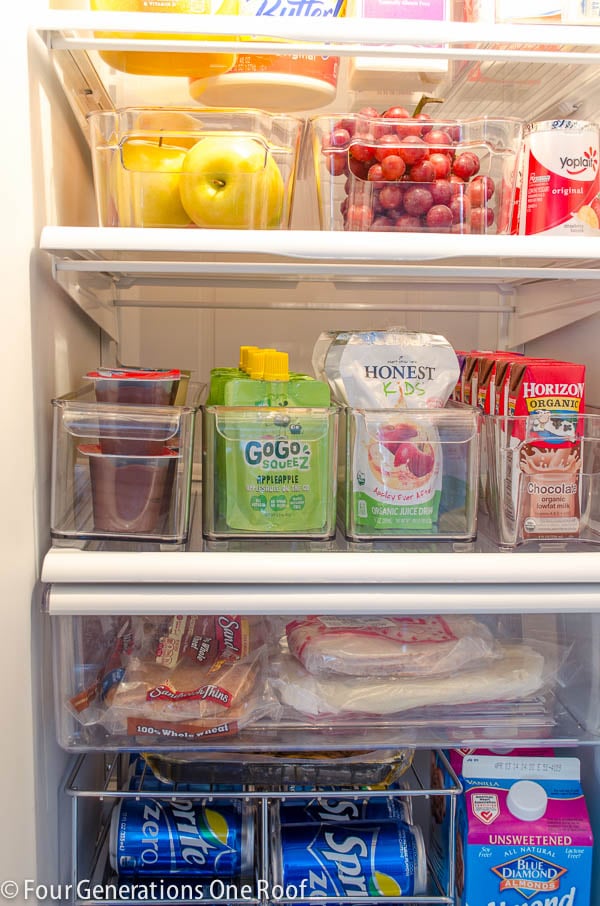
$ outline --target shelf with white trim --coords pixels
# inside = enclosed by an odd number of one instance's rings
[[[260,308],[407,310],[407,304],[385,293],[385,289],[418,288],[420,297],[411,304],[419,309],[495,314],[504,323],[498,333],[510,348],[600,311],[600,237],[518,236],[322,232],[315,230],[255,231],[46,227],[41,235],[41,248],[52,254],[54,277],[83,309],[116,340],[118,331],[115,309],[122,307],[155,307],[256,308],[256,299],[231,291],[232,285],[257,286],[262,289]],[[337,287],[354,284],[361,288],[360,299],[351,301],[330,291],[332,283]],[[444,301],[449,285],[466,288],[464,304]],[[479,293],[491,289],[496,295],[487,293],[483,301]],[[546,281],[543,293],[539,292],[539,281]]]

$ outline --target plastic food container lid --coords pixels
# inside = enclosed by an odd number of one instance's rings
[[[209,106],[239,106],[243,97],[240,92],[249,92],[246,102],[260,93],[261,105],[266,110],[284,112],[313,109],[327,104],[334,100],[336,95],[336,86],[314,77],[276,72],[253,72],[241,73],[229,72],[222,75],[192,80],[189,87],[191,98]]]
[[[517,818],[524,821],[534,821],[540,819],[546,812],[548,797],[544,788],[536,782],[528,780],[523,780],[515,783],[511,787],[506,800],[509,811]]]
[[[180,371],[175,369],[169,370],[158,370],[150,371],[136,370],[130,371],[118,369],[100,369],[86,373],[85,378],[93,380],[110,380],[121,381],[125,380],[140,381],[171,381],[180,379],[181,375]]]

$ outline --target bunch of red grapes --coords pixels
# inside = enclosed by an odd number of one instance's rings
[[[480,174],[481,159],[475,152],[461,148],[461,126],[457,123],[438,124],[425,112],[412,117],[404,107],[392,106],[380,115],[374,108],[365,107],[356,114],[339,120],[322,143],[327,169],[334,176],[346,176],[345,197],[341,204],[345,230],[476,233],[486,233],[494,222],[494,212],[490,202],[496,188],[490,176]]]

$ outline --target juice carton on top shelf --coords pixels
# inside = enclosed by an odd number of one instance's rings
[[[593,837],[580,779],[580,764],[577,758],[529,757],[517,754],[505,757],[470,755],[464,759],[461,781],[465,791],[458,804],[456,851],[456,906],[484,903],[490,906],[590,906]]]

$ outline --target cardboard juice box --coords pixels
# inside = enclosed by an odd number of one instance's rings
[[[580,779],[580,764],[577,758],[469,755],[463,761],[462,783],[465,791],[458,808],[456,848],[456,906],[590,906],[593,837]]]

